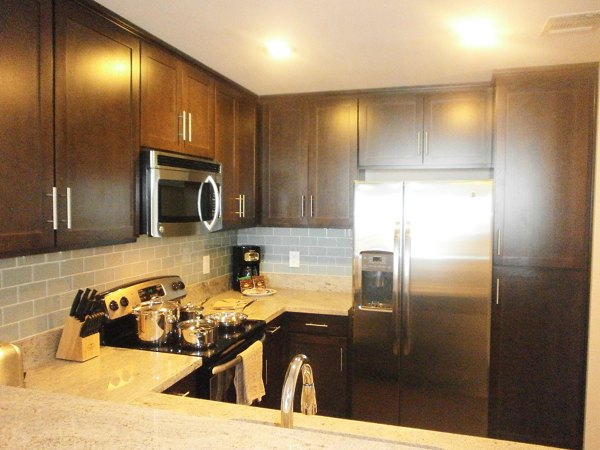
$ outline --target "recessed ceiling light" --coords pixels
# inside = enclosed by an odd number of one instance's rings
[[[479,18],[467,19],[455,23],[454,29],[458,34],[463,45],[469,47],[491,47],[497,45],[499,41],[497,29],[490,20]]]
[[[292,52],[292,49],[287,42],[278,39],[274,39],[267,42],[266,45],[267,52],[274,58],[279,59],[285,59],[291,56]]]

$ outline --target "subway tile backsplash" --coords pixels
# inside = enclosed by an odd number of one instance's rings
[[[237,242],[237,233],[233,230],[202,236],[156,239],[141,235],[135,243],[4,259],[0,259],[0,341],[12,341],[62,325],[77,289],[91,286],[100,291],[140,278],[168,274],[179,274],[187,284],[192,285],[231,273],[231,246]],[[210,255],[210,274],[203,275],[203,255]]]
[[[234,231],[217,232],[204,236],[159,239],[140,236],[135,243],[20,257],[0,259],[0,341],[15,341],[63,325],[73,298],[77,289],[88,287],[101,291],[131,281],[152,276],[170,274],[179,274],[189,286],[215,279],[231,273],[231,246],[238,244],[257,244],[263,248],[262,272],[281,274],[351,276],[352,236],[351,230],[340,229],[276,228],[259,227]],[[288,268],[289,254],[291,250],[300,252],[300,268]],[[210,273],[204,276],[202,257],[210,254]]]
[[[262,246],[263,260],[260,271],[267,273],[271,272],[278,273],[312,275],[352,276],[352,229],[282,228],[256,227],[258,228],[245,229],[238,231],[238,245],[251,244]],[[298,251],[300,255],[300,268],[289,268],[289,251]]]

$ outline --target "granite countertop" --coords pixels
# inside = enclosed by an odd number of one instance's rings
[[[465,436],[318,416],[294,415],[295,430],[287,430],[274,426],[280,422],[280,412],[274,410],[159,394],[165,389],[200,366],[200,358],[187,356],[107,347],[101,347],[99,357],[82,363],[52,359],[27,371],[26,389],[0,387],[0,438],[5,446],[16,448],[180,448],[184,447],[243,448],[343,448],[456,449],[540,449],[544,447]],[[260,298],[245,310],[250,318],[270,321],[285,311],[345,315],[351,305],[351,295],[345,294],[282,290],[273,296]],[[239,292],[229,291],[212,298],[206,305],[207,313],[218,300],[241,298]],[[200,302],[191,295],[187,298],[194,303]]]

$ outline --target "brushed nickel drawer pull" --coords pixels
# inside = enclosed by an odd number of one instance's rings
[[[305,326],[311,327],[328,328],[329,325],[327,324],[308,323],[307,323],[305,323]]]
[[[281,328],[281,326],[274,326],[276,327],[271,327],[266,329],[265,331],[270,334],[272,335],[278,332]]]

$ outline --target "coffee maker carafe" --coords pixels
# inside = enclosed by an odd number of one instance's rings
[[[361,302],[363,306],[374,307],[390,307],[392,302],[393,282],[393,253],[384,251],[361,251],[362,281],[362,297]]]
[[[240,289],[238,278],[257,275],[260,275],[260,269],[261,251],[259,246],[252,245],[233,246],[232,265],[232,288],[239,291]]]

